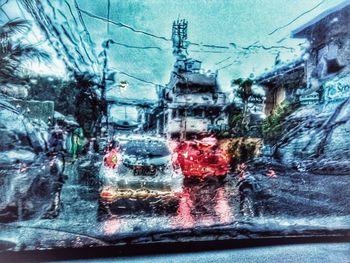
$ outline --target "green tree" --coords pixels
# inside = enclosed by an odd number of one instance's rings
[[[75,116],[79,124],[84,128],[84,132],[89,136],[95,136],[101,121],[102,115],[103,117],[103,112],[106,108],[102,101],[98,96],[97,89],[98,91],[98,85],[97,81],[96,76],[86,73],[82,73],[80,74],[76,74],[74,77],[76,81],[76,86],[79,91],[75,99],[75,105],[77,105],[75,112]]]
[[[233,119],[233,123],[235,127],[239,129],[241,133],[245,134],[245,132],[249,129],[250,117],[249,104],[251,101],[251,99],[261,99],[261,95],[253,93],[253,85],[254,81],[249,78],[245,79],[239,78],[237,79],[232,80],[231,85],[233,87],[237,86],[237,88],[234,95],[239,98],[242,102],[243,106],[240,113],[235,117]]]
[[[18,83],[24,80],[19,79],[18,76],[21,70],[23,65],[23,61],[30,59],[31,60],[36,59],[40,61],[50,61],[50,57],[48,53],[30,44],[25,44],[22,39],[17,36],[26,33],[30,28],[30,24],[27,20],[15,19],[7,22],[0,27],[0,83]]]

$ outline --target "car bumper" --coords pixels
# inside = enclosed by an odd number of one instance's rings
[[[138,211],[150,212],[159,211],[175,212],[177,210],[179,203],[179,198],[177,193],[170,191],[159,190],[141,189],[134,190],[132,189],[119,189],[115,187],[103,187],[100,192],[100,204],[108,208],[111,213],[120,213],[124,211],[128,212],[133,211],[137,212]]]

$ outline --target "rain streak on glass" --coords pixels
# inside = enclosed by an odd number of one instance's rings
[[[347,139],[350,129],[350,47],[350,1],[333,0],[257,1],[250,0],[146,1],[124,0],[89,1],[85,0],[2,0],[0,6],[0,252],[57,248],[101,246],[116,244],[143,244],[153,242],[240,239],[313,235],[324,236],[349,232],[349,207],[350,143]]]

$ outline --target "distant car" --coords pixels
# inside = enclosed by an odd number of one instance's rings
[[[171,153],[165,140],[157,138],[142,138],[138,137],[123,144],[119,144],[120,148],[109,149],[105,156],[103,164],[100,171],[100,176],[102,184],[100,192],[100,208],[111,212],[121,212],[124,210],[145,210],[152,211],[167,208],[177,210],[177,193],[181,191],[182,185],[182,179],[181,175],[173,171],[171,160]]]
[[[202,178],[210,176],[217,177],[225,177],[228,171],[229,167],[229,162],[227,154],[222,150],[219,147],[217,139],[213,137],[209,137],[199,140],[181,141],[175,150],[175,155],[173,163],[175,167],[180,167],[182,172],[185,177],[200,177]]]

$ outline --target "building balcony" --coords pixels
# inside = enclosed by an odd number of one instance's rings
[[[208,130],[208,126],[211,122],[207,119],[201,118],[188,117],[185,119],[186,118],[178,119],[180,118],[168,120],[170,121],[169,122],[166,129],[166,133],[172,134],[175,133],[180,133],[184,131],[186,128],[186,132],[191,133],[196,133],[207,132]]]
[[[196,105],[201,106],[199,105],[208,106],[219,106],[221,107],[228,103],[227,102],[226,94],[222,93],[216,93],[215,92],[214,97],[212,93],[196,93],[194,94],[172,94],[173,100],[172,102],[167,105],[171,108],[175,108],[179,106],[192,105]]]

